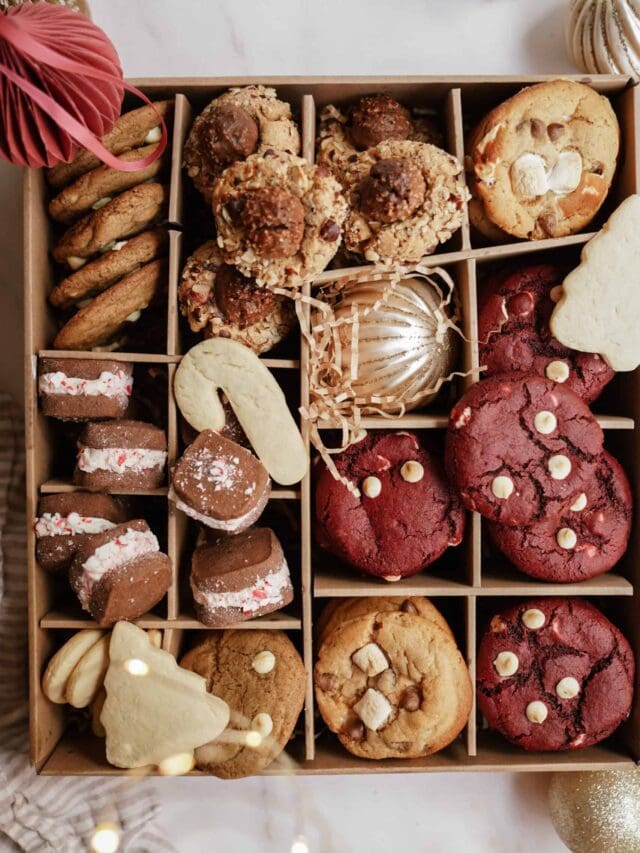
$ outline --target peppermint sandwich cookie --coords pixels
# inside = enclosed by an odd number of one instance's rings
[[[192,556],[190,581],[197,617],[206,627],[219,628],[267,614],[286,606],[293,600],[293,591],[288,565],[280,543],[273,531],[267,528],[252,528],[236,536],[219,538],[218,543],[197,547]]]
[[[70,583],[84,610],[88,611],[100,627],[109,627],[119,621],[135,619],[145,613],[162,599],[170,585],[172,577],[171,564],[168,557],[160,552],[158,540],[144,520],[133,520],[95,536],[76,552],[69,571]]]
[[[41,410],[45,415],[67,421],[97,420],[119,418],[125,414],[133,388],[133,365],[129,362],[76,359],[41,358],[38,367],[38,388]]]
[[[122,505],[110,495],[97,493],[74,492],[41,496],[38,505],[38,516],[35,521],[34,528],[36,539],[36,560],[41,567],[52,573],[61,573],[67,569],[72,558],[77,550],[86,543],[90,536],[107,531],[126,520],[126,513]]]
[[[260,461],[249,451],[212,430],[203,430],[187,448],[173,469],[169,497],[182,512],[208,527],[230,534],[236,534],[245,530],[257,521],[267,504],[271,489],[271,482],[267,471]]]
[[[107,490],[152,489],[161,485],[164,479],[164,470],[167,456],[165,431],[141,421],[121,420],[101,423],[88,423],[79,436],[76,467],[74,473],[74,483],[92,491]]]

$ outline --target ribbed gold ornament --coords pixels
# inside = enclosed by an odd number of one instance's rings
[[[640,78],[640,0],[570,0],[565,29],[567,50],[570,57],[580,70],[590,73],[606,73],[625,74]]]

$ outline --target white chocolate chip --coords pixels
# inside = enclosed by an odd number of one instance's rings
[[[392,712],[392,706],[383,694],[372,688],[368,688],[364,695],[352,708],[368,729],[372,731],[377,731],[385,724]]]
[[[537,630],[544,626],[546,618],[543,612],[535,607],[527,610],[523,613],[521,618],[524,625],[531,630]]]
[[[102,255],[112,250],[116,244],[116,240],[112,240],[100,248],[99,251]]]
[[[380,495],[382,489],[382,485],[380,479],[374,476],[369,476],[363,481],[362,490],[366,497],[374,499]]]
[[[509,477],[500,475],[494,478],[491,485],[492,492],[496,498],[503,500],[508,499],[514,491],[514,483]]]
[[[557,427],[557,418],[552,412],[544,410],[539,412],[535,415],[534,422],[535,429],[540,433],[545,435],[551,434]]]
[[[137,322],[140,318],[142,313],[140,310],[136,310],[129,315],[125,318],[126,322],[128,322],[132,323]]]
[[[493,665],[497,673],[502,677],[509,677],[515,674],[519,667],[519,658],[512,652],[508,651],[504,651],[499,653],[493,662]]]
[[[392,582],[397,582],[401,580],[402,576],[400,575],[392,575],[388,576],[383,576],[385,581]]]
[[[556,535],[556,541],[561,548],[569,550],[575,548],[577,541],[577,535],[571,528],[561,528]]]
[[[580,684],[574,677],[568,676],[569,677],[564,677],[556,684],[556,692],[559,697],[563,699],[571,699],[576,697],[580,692]]]
[[[394,671],[390,668],[388,668],[380,674],[376,681],[377,688],[385,694],[389,693],[394,689],[396,682],[396,677]]]
[[[120,251],[128,242],[128,240],[123,240],[119,241],[116,241],[113,245],[111,249],[111,251]]]
[[[586,493],[581,493],[570,507],[570,511],[578,512],[582,511],[587,505],[588,500]]]
[[[259,712],[253,719],[251,723],[251,729],[258,732],[263,738],[269,736],[273,729],[273,722],[271,716],[265,712]]]
[[[540,724],[544,722],[548,715],[548,709],[544,702],[538,700],[534,700],[527,705],[525,713],[529,721],[535,724]]]
[[[555,359],[548,364],[545,371],[547,378],[548,378],[558,383],[564,383],[569,378],[570,372],[569,368],[566,363]]]
[[[144,144],[150,144],[155,143],[160,141],[162,134],[162,129],[159,125],[152,128],[146,135],[144,139]]]
[[[567,194],[573,192],[579,185],[581,180],[583,167],[581,155],[576,151],[568,150],[560,153],[554,166],[547,176],[548,188],[556,194],[561,195]]]
[[[400,470],[401,477],[406,481],[410,483],[416,483],[423,479],[424,475],[424,468],[420,462],[411,460],[404,463]]]
[[[67,265],[74,270],[78,270],[87,263],[87,259],[74,256],[69,256],[66,260]]]
[[[465,407],[460,415],[454,424],[454,428],[458,429],[467,424],[470,419],[471,415],[471,409],[468,405],[467,407]]]
[[[545,161],[540,155],[529,153],[524,153],[512,164],[510,173],[511,183],[514,193],[524,198],[534,198],[545,195],[548,190]]]
[[[373,677],[381,673],[389,667],[388,661],[382,649],[375,643],[368,643],[352,654],[352,661],[363,672],[369,677]]]
[[[562,454],[557,454],[549,458],[547,465],[549,473],[554,480],[565,480],[569,475],[572,468],[571,463],[568,457]]]
[[[111,201],[112,197],[107,196],[102,198],[95,202],[92,206],[92,210],[96,211],[103,207]]]
[[[275,665],[276,661],[275,655],[270,650],[265,650],[258,653],[252,660],[252,667],[257,673],[262,675],[267,674],[272,671]]]

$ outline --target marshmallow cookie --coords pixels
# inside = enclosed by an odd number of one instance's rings
[[[306,675],[302,659],[287,635],[280,631],[241,630],[212,631],[181,660],[181,666],[205,678],[208,691],[226,702],[231,710],[229,727],[217,740],[196,749],[196,764],[199,769],[225,779],[239,778],[258,773],[274,761],[289,741],[304,703]]]
[[[473,195],[483,206],[483,213],[491,223],[514,237],[536,239],[565,236],[581,230],[592,220],[606,198],[615,172],[620,136],[618,121],[608,99],[584,84],[569,80],[554,80],[527,87],[491,111],[474,130],[468,142],[468,179]]]
[[[589,747],[609,737],[629,715],[633,698],[635,665],[632,650],[622,633],[596,608],[582,599],[541,598],[520,603],[495,615],[481,641],[477,658],[477,693],[479,709],[489,724],[516,745],[528,750],[557,751]]]
[[[75,359],[41,358],[38,365],[38,390],[42,414],[67,421],[102,420],[122,417],[127,409],[133,386],[133,365],[129,362]]]
[[[171,564],[168,557],[160,552],[158,540],[144,520],[133,520],[94,536],[76,552],[69,571],[70,583],[84,610],[88,611],[100,627],[109,627],[118,621],[135,619],[145,613],[162,599],[171,583],[172,575]]]
[[[252,85],[241,88],[233,88],[213,100],[195,120],[185,144],[184,155],[184,164],[197,189],[201,192],[206,201],[210,204],[214,183],[223,171],[234,162],[244,160],[250,155],[272,149],[298,154],[300,150],[300,139],[298,129],[293,120],[290,105],[278,99],[276,89]]]
[[[141,421],[122,420],[100,423],[88,423],[80,434],[74,480],[75,484],[92,491],[107,490],[152,489],[160,486],[163,481],[167,454],[166,436],[163,430]]]
[[[287,605],[293,600],[293,589],[286,559],[279,541],[273,531],[267,528],[253,528],[233,537],[223,537],[216,544],[198,546],[193,554],[190,580],[197,618],[208,627],[220,628],[270,613]]]
[[[472,385],[453,408],[450,415],[445,458],[447,471],[467,508],[502,524],[517,526],[545,518],[557,520],[564,509],[577,501],[594,477],[599,463],[603,444],[603,433],[586,404],[564,385],[532,374],[508,373],[494,376]]]
[[[241,533],[257,521],[267,504],[271,489],[271,482],[267,471],[260,461],[249,451],[212,430],[203,430],[187,448],[173,470],[169,497],[181,511],[208,527],[231,534]]]
[[[126,520],[127,515],[122,504],[109,495],[97,493],[72,492],[41,496],[38,505],[38,516],[35,521],[34,527],[36,539],[36,560],[41,567],[52,573],[62,573],[67,569],[71,560],[79,548],[85,545],[91,536],[111,529]]]

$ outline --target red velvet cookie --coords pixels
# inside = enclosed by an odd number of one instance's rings
[[[578,582],[608,571],[619,561],[627,547],[632,523],[632,494],[628,480],[620,464],[608,452],[603,452],[593,480],[585,487],[585,491],[570,505],[566,506],[558,520],[545,518],[530,525],[515,527],[489,523],[490,535],[497,547],[524,573],[540,579],[558,583]]]
[[[349,564],[370,574],[390,581],[414,574],[435,561],[451,545],[457,545],[462,541],[465,519],[464,510],[447,482],[439,460],[422,446],[417,436],[408,432],[381,432],[376,430],[334,458],[338,471],[360,489],[360,498],[354,495],[322,465],[317,481],[315,496],[316,539],[320,545]]]
[[[592,403],[615,374],[599,355],[579,352],[567,348],[554,338],[549,328],[549,320],[555,306],[551,294],[552,288],[561,284],[565,274],[558,267],[548,264],[540,264],[504,272],[483,281],[479,289],[478,328],[480,363],[487,368],[486,375],[525,370],[551,379],[568,387],[588,403]]]
[[[551,380],[531,374],[509,373],[489,378],[471,386],[452,410],[447,437],[446,464],[449,476],[459,491],[465,506],[494,521],[509,525],[526,524],[542,518],[557,519],[565,506],[574,502],[595,476],[603,443],[603,433],[587,406],[575,393]]]
[[[618,629],[595,607],[582,599],[542,598],[517,604],[494,617],[481,642],[477,659],[477,688],[479,708],[491,726],[499,731],[510,741],[528,750],[556,751],[588,747],[606,739],[629,715],[633,698],[634,658],[628,642]]]

